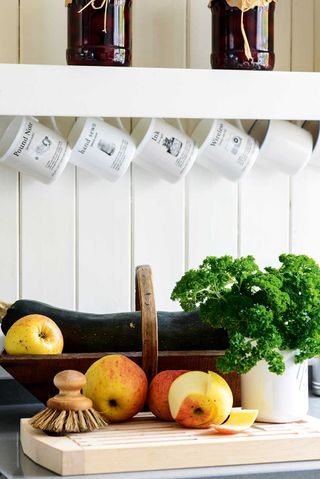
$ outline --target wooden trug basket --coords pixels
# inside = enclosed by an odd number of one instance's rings
[[[157,314],[151,270],[150,266],[139,266],[136,270],[136,310],[141,312],[142,336],[142,352],[104,353],[81,353],[53,355],[25,355],[15,356],[4,353],[0,355],[0,365],[40,401],[44,403],[58,392],[53,384],[53,377],[59,372],[66,369],[74,369],[85,373],[92,363],[98,359],[108,354],[124,354],[142,367],[146,373],[149,381],[160,371],[171,369],[183,369],[209,371],[208,370],[216,371],[216,359],[224,354],[224,351],[158,351],[158,333]],[[240,380],[238,374],[229,374],[224,376],[233,391],[235,407],[240,405]]]

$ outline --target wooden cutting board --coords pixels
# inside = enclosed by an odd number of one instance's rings
[[[311,417],[299,422],[287,424],[275,424],[255,423],[253,427],[244,433],[228,436],[213,434],[207,430],[185,429],[173,423],[159,421],[149,414],[141,414],[129,422],[110,426],[105,429],[91,433],[73,434],[63,437],[53,437],[33,429],[25,418],[21,420],[21,442],[24,453],[38,464],[60,475],[75,475],[184,468],[217,466],[310,460],[320,460],[320,420]]]

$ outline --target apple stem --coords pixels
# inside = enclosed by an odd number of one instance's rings
[[[4,319],[6,315],[8,310],[11,306],[10,304],[2,301],[0,301],[0,325],[3,319]]]

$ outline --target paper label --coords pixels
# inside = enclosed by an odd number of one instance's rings
[[[148,133],[148,140],[143,149],[140,159],[148,169],[155,170],[168,176],[172,179],[177,179],[182,176],[185,170],[190,166],[190,162],[194,160],[194,155],[196,146],[192,139],[169,124],[156,119],[153,130]]]
[[[255,140],[248,135],[229,123],[220,120],[216,120],[212,128],[207,141],[207,146],[199,156],[205,157],[205,162],[216,166],[220,169],[224,171],[228,170],[232,176],[233,172],[242,171],[246,169],[249,163],[251,163],[252,157],[257,155],[258,150],[258,146]]]
[[[136,148],[129,135],[114,127],[105,123],[99,119],[87,120],[87,121],[75,146],[71,158],[71,162],[95,174],[106,178],[112,181],[117,179],[123,175],[131,161]]]
[[[66,141],[53,131],[28,117],[25,117],[22,125],[13,143],[10,154],[5,160],[5,162],[19,171],[36,177],[42,180],[50,179],[58,173],[64,160],[67,149],[67,145]]]

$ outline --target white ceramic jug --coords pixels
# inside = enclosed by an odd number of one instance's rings
[[[251,409],[259,409],[257,421],[268,422],[283,423],[296,421],[301,419],[307,414],[308,408],[308,360],[300,364],[295,363],[295,351],[286,351],[280,353],[284,356],[285,364],[285,372],[281,375],[277,375],[269,372],[267,363],[263,360],[258,362],[258,364],[247,373],[241,376],[241,407]]]

